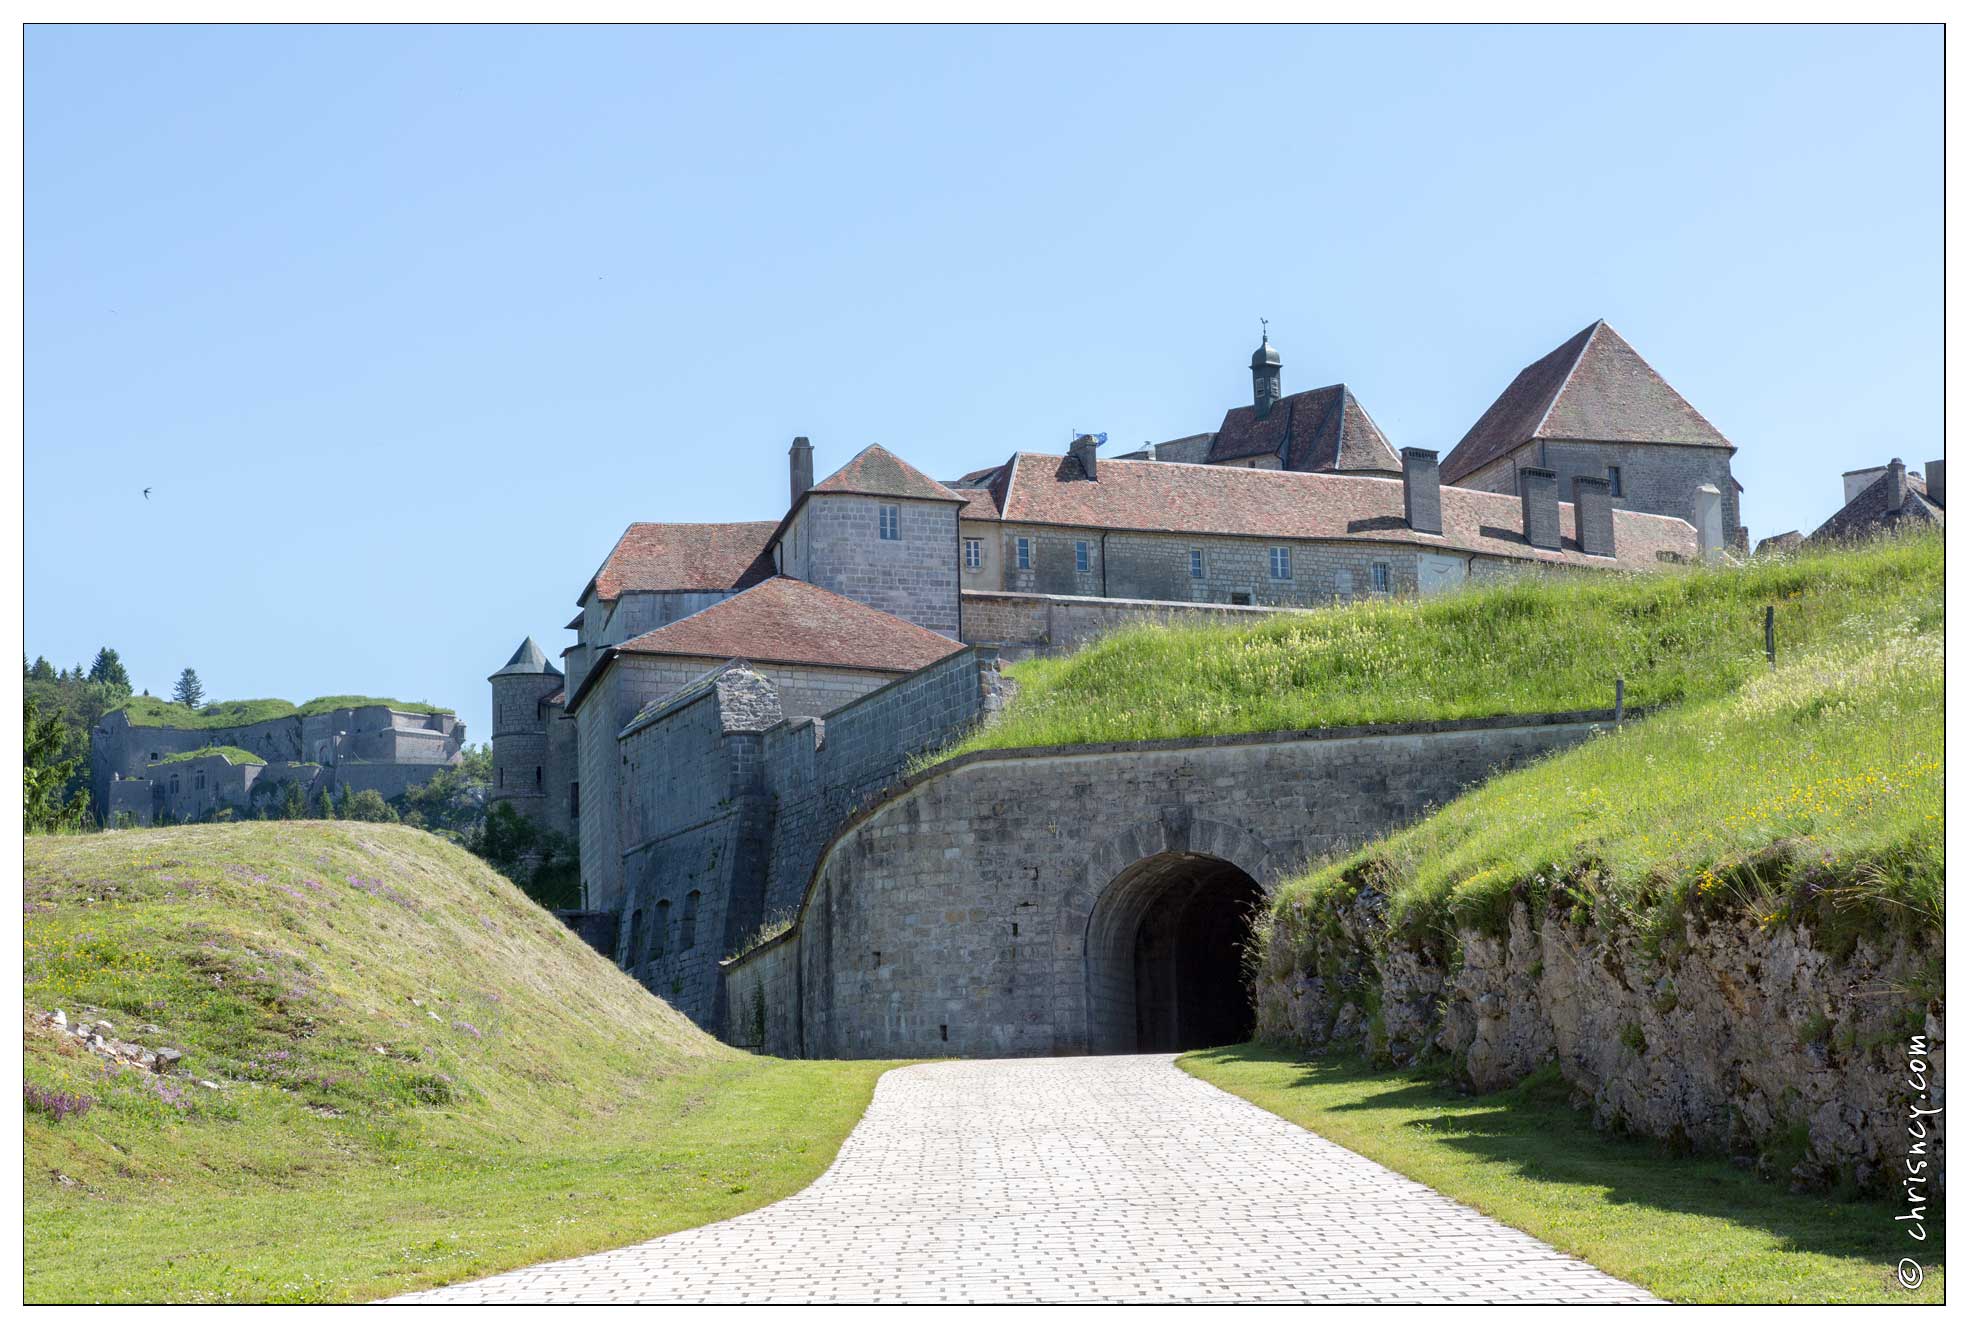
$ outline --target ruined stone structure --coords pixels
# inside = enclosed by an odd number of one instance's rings
[[[309,799],[323,791],[372,790],[392,799],[462,760],[465,729],[452,712],[402,709],[383,702],[343,707],[303,706],[276,718],[233,727],[187,728],[135,723],[125,709],[108,713],[91,732],[91,793],[107,825],[150,825],[161,816],[180,821],[209,815],[222,807],[245,809],[283,783],[296,784]]]
[[[1201,1028],[1175,1015],[1141,1034],[1123,1014],[1126,982],[1089,998],[1074,947],[1088,943],[1051,901],[1048,922],[1016,913],[1019,875],[1063,870],[1086,888],[1084,864],[1065,867],[1028,845],[1013,866],[985,848],[1056,809],[1049,835],[1083,845],[1144,823],[1194,815],[1199,837],[1135,879],[1127,918],[1105,915],[1122,951],[1155,916],[1171,964],[1227,953],[1231,932],[1214,905],[1195,915],[1149,910],[1146,901],[1186,891],[1193,902],[1246,901],[1313,845],[1385,830],[1518,753],[1494,734],[1459,742],[1437,737],[1419,765],[1403,756],[1419,737],[1378,736],[1355,784],[1318,803],[1240,781],[1275,760],[1274,777],[1318,784],[1314,771],[1342,749],[1305,735],[1276,747],[1304,755],[1311,768],[1248,745],[1122,763],[1174,762],[1168,780],[1119,778],[1119,804],[1090,800],[1078,778],[1066,785],[990,792],[1008,765],[979,765],[938,790],[980,779],[969,831],[953,831],[932,860],[860,858],[836,844],[824,876],[812,878],[822,848],[858,808],[1002,702],[999,658],[1070,649],[1126,621],[1198,617],[1237,618],[1384,595],[1431,594],[1477,578],[1643,568],[1725,554],[1737,518],[1730,446],[1604,324],[1596,324],[1523,373],[1452,455],[1396,450],[1346,385],[1288,394],[1280,355],[1267,338],[1252,358],[1252,402],[1228,410],[1219,428],[1135,454],[1098,458],[1096,439],[1079,437],[1066,454],[1026,452],[942,484],[881,447],[868,447],[817,483],[813,446],[799,437],[789,451],[789,507],[776,522],[635,524],[618,541],[578,596],[577,635],[557,671],[529,637],[493,677],[495,796],[579,840],[585,932],[653,989],[708,1027],[742,1035],[735,1021],[815,1020],[798,1044],[801,1051],[895,1055],[1115,1046],[1196,1038]],[[1017,951],[1016,1000],[984,995],[979,980],[1007,945],[1002,926],[1039,929]],[[1281,819],[1262,828],[1231,816],[1189,779],[1202,768]],[[746,982],[798,996],[737,1010],[718,962],[743,949]],[[1201,877],[1189,866],[1215,835],[1256,837]],[[884,822],[891,848],[928,843]]]

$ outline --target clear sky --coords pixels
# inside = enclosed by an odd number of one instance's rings
[[[457,706],[475,740],[489,737],[487,676],[528,632],[557,656],[577,593],[629,521],[778,518],[791,436],[811,436],[819,475],[876,441],[940,477],[1101,429],[1118,445],[1209,430],[1249,395],[1247,359],[1269,317],[1289,391],[1347,381],[1397,446],[1451,447],[1519,368],[1603,316],[1732,440],[1752,538],[1819,522],[1837,506],[1843,469],[1940,455],[1942,414],[1942,48],[1939,28],[733,29],[31,27],[26,41],[26,649],[68,666],[115,644],[139,686],[161,694],[189,663],[215,698],[378,693]]]

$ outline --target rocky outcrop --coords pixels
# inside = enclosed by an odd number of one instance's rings
[[[1389,932],[1377,893],[1365,890],[1319,917],[1289,906],[1273,919],[1258,980],[1259,1035],[1318,1048],[1349,1048],[1399,1066],[1443,1058],[1473,1090],[1496,1091],[1553,1062],[1599,1125],[1714,1151],[1809,1187],[1848,1181],[1873,1190],[1893,1185],[1909,1146],[1909,1057],[1925,1060],[1932,1104],[1940,1106],[1944,1047],[1939,938],[1866,940],[1824,949],[1804,926],[1739,913],[1685,919],[1665,935],[1646,936],[1630,925],[1607,926],[1560,907],[1535,920],[1523,902],[1514,904],[1502,935],[1463,928],[1446,955]]]

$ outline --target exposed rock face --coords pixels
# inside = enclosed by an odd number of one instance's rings
[[[1943,1003],[1938,991],[1940,938],[1930,946],[1862,941],[1844,958],[1820,949],[1803,929],[1786,923],[1766,926],[1748,913],[1696,922],[1653,944],[1628,928],[1609,931],[1554,911],[1536,925],[1523,903],[1514,904],[1504,937],[1463,930],[1454,962],[1388,935],[1377,896],[1365,890],[1349,906],[1317,920],[1289,912],[1273,927],[1258,982],[1259,1036],[1323,1047],[1354,1047],[1397,1066],[1447,1053],[1474,1090],[1500,1090],[1552,1061],[1602,1125],[1717,1151],[1810,1186],[1849,1178],[1866,1188],[1892,1185],[1908,1149],[1910,1037],[1923,1038],[1932,1102],[1942,1104]]]

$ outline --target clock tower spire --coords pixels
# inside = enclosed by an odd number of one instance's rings
[[[1253,383],[1253,399],[1256,416],[1263,420],[1281,397],[1281,359],[1277,350],[1270,343],[1268,337],[1268,320],[1261,319],[1261,346],[1253,354],[1250,361]]]

